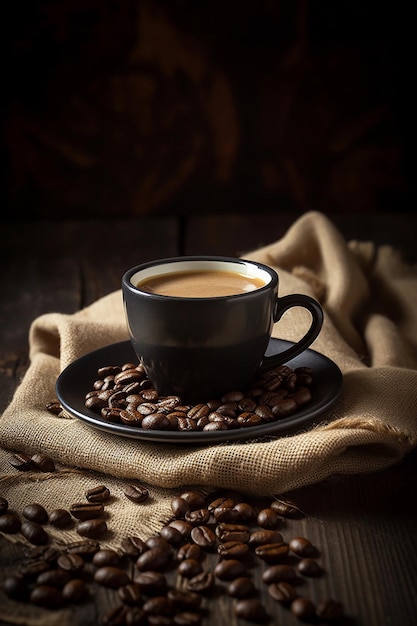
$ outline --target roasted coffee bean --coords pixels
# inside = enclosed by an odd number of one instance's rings
[[[118,594],[119,598],[124,604],[133,605],[138,605],[142,602],[143,596],[141,586],[135,582],[131,582],[126,585],[122,586],[118,589]]]
[[[274,543],[279,543],[283,542],[283,538],[282,534],[278,531],[274,530],[263,529],[261,530],[255,530],[251,532],[248,543],[252,546],[256,547],[256,546],[265,544]]]
[[[264,607],[261,602],[256,599],[241,599],[236,602],[234,609],[234,612],[236,616],[245,620],[261,623],[268,621],[268,616]]]
[[[241,599],[242,598],[246,598],[254,594],[256,590],[255,586],[252,580],[247,576],[241,576],[236,578],[229,583],[227,590],[229,595],[235,598]]]
[[[292,538],[289,543],[289,547],[292,552],[299,556],[304,557],[309,557],[317,554],[316,549],[310,541],[306,538],[297,536]]]
[[[255,516],[255,510],[253,506],[245,502],[240,502],[233,507],[233,511],[237,512],[239,522],[250,522],[254,520]]]
[[[198,593],[184,590],[176,588],[173,588],[168,590],[167,596],[175,605],[181,609],[198,609],[201,605],[202,601],[202,597]]]
[[[190,537],[193,527],[190,523],[180,519],[176,519],[171,522],[168,525],[173,527],[177,529],[181,534],[184,537]]]
[[[187,417],[184,418],[180,417],[181,418],[177,418],[177,426],[178,430],[183,431],[194,431],[198,430],[198,428],[197,421],[191,418]]]
[[[322,570],[318,562],[314,559],[310,557],[304,557],[299,561],[297,565],[297,569],[299,573],[306,577],[317,577],[322,574]]]
[[[31,603],[44,608],[53,609],[57,609],[61,608],[65,605],[65,601],[61,591],[53,587],[44,585],[40,585],[34,587],[30,595],[30,601]]]
[[[298,597],[292,601],[290,606],[292,614],[296,617],[301,620],[307,620],[313,617],[315,613],[315,606],[313,602],[309,598],[303,597]]]
[[[192,559],[201,560],[203,557],[203,553],[202,549],[199,545],[192,543],[187,543],[180,546],[176,554],[176,561],[180,561],[191,558]]]
[[[210,410],[207,404],[201,403],[193,406],[187,413],[187,417],[191,418],[195,420],[199,419],[202,417],[207,416],[210,412]]]
[[[33,469],[34,465],[31,458],[27,455],[23,453],[14,453],[9,459],[9,463],[16,469],[20,471],[27,471]]]
[[[239,577],[243,576],[246,572],[246,568],[243,564],[241,560],[233,559],[225,559],[227,560],[222,560],[217,563],[213,571],[214,575],[221,580],[232,580]]]
[[[78,554],[86,558],[91,556],[95,554],[100,548],[100,544],[92,539],[85,539],[87,540],[73,542],[66,545],[65,549],[66,553],[71,554]]]
[[[263,420],[261,416],[253,412],[245,411],[238,416],[237,419],[238,424],[242,427],[250,427],[259,425],[263,423]]]
[[[68,510],[62,509],[55,509],[49,513],[49,523],[56,528],[63,529],[69,526],[72,522],[72,518]]]
[[[267,584],[282,582],[293,581],[296,577],[296,573],[295,569],[291,565],[283,564],[275,564],[277,565],[272,565],[263,571],[262,576],[262,580]]]
[[[288,555],[289,549],[288,543],[283,542],[278,543],[264,544],[255,548],[255,553],[257,557],[264,561],[268,563],[275,563],[280,561]]]
[[[151,549],[152,548],[158,548],[169,552],[171,548],[169,543],[165,538],[160,535],[152,535],[147,539],[145,543],[147,547],[147,548]]]
[[[165,594],[160,596],[155,596],[145,601],[142,608],[148,616],[153,615],[170,616],[174,614],[175,608],[174,604]]]
[[[43,472],[54,472],[56,468],[53,459],[46,455],[41,453],[35,453],[31,458],[34,465],[37,469]]]
[[[239,519],[239,514],[237,510],[233,507],[218,506],[213,510],[213,515],[217,522],[222,523],[220,522],[231,523],[237,523]]]
[[[48,520],[48,514],[45,508],[41,505],[37,503],[33,503],[25,506],[22,511],[22,515],[27,519],[38,523],[39,524],[45,524]]]
[[[149,570],[158,571],[162,570],[167,564],[170,558],[170,553],[165,550],[158,548],[151,548],[138,557],[136,561],[136,567],[141,571],[145,571]]]
[[[137,503],[141,503],[145,501],[149,498],[149,492],[147,488],[141,485],[130,484],[125,486],[124,490],[124,494],[127,498],[133,502]]]
[[[292,500],[288,499],[277,499],[270,504],[270,508],[274,509],[280,516],[288,518],[292,518],[298,516],[301,512],[297,505]]]
[[[52,586],[61,589],[65,586],[65,584],[71,580],[71,576],[69,572],[62,569],[49,569],[39,574],[36,580],[36,585],[41,585]]]
[[[98,518],[81,521],[76,524],[76,530],[79,535],[92,539],[96,539],[100,538],[104,536],[108,529],[105,520]]]
[[[56,561],[61,552],[57,547],[51,546],[40,546],[32,547],[32,545],[29,549],[25,550],[25,556],[30,559],[41,559],[51,564],[56,563]]]
[[[117,589],[130,583],[130,579],[128,575],[125,571],[118,567],[109,566],[105,566],[96,570],[94,574],[94,581],[100,585],[108,588]]]
[[[186,587],[188,591],[193,591],[199,593],[207,593],[211,591],[214,585],[214,575],[210,572],[201,572],[187,581]]]
[[[26,601],[29,596],[29,589],[26,582],[22,576],[13,575],[15,576],[10,576],[5,579],[3,585],[3,589],[7,596],[12,599],[18,601]]]
[[[93,519],[100,517],[104,514],[104,506],[100,503],[86,503],[82,502],[72,504],[69,509],[72,516],[81,521]]]
[[[162,527],[160,531],[160,535],[165,539],[172,545],[177,545],[182,542],[183,538],[180,532],[175,528],[171,526],[167,525]]]
[[[200,626],[202,619],[201,614],[195,611],[183,611],[174,615],[173,624],[176,626]]]
[[[0,517],[0,531],[6,533],[11,534],[15,534],[20,531],[21,527],[21,522],[18,516],[14,513],[10,512],[5,512]]]
[[[138,537],[134,536],[129,536],[122,539],[121,545],[121,549],[122,553],[128,556],[133,558],[137,558],[141,554],[148,549],[143,540]]]
[[[249,527],[242,525],[235,524],[219,523],[214,532],[221,542],[232,541],[239,541],[245,543],[249,542],[250,534]]]
[[[111,566],[119,566],[121,559],[119,555],[115,550],[111,549],[103,549],[105,548],[99,550],[94,554],[92,558],[92,562],[96,567]]]
[[[272,406],[271,410],[275,418],[282,418],[287,417],[295,413],[298,407],[296,401],[292,398],[287,397],[282,399],[278,402]]]
[[[114,381],[116,385],[120,384],[121,385],[127,385],[134,382],[140,381],[143,377],[143,373],[139,371],[135,368],[123,370],[114,376]]]
[[[271,597],[278,602],[285,604],[290,604],[298,595],[294,586],[288,582],[283,581],[274,583],[268,585],[268,592]]]
[[[121,371],[121,367],[119,366],[110,365],[108,366],[104,366],[100,368],[97,370],[97,374],[99,377],[103,379],[109,376],[113,376],[113,377]]]
[[[26,521],[22,523],[20,530],[23,536],[31,543],[35,545],[44,545],[48,543],[49,539],[49,535],[41,525],[33,521]]]
[[[319,619],[327,621],[337,620],[343,617],[344,613],[344,609],[343,604],[339,601],[334,600],[330,598],[320,602],[317,606],[316,611],[316,615]]]
[[[25,565],[22,570],[22,574],[25,579],[35,579],[41,574],[49,570],[51,566],[46,560],[42,559],[37,559]]]
[[[219,544],[217,548],[217,552],[222,559],[230,559],[228,558],[236,559],[240,559],[245,557],[249,552],[249,548],[247,544],[242,542],[236,541],[227,541],[227,542]]]
[[[205,525],[210,520],[211,514],[208,510],[209,509],[201,508],[190,511],[186,513],[184,519],[190,523],[194,525]]]
[[[201,564],[199,560],[195,559],[188,558],[181,561],[178,566],[177,570],[180,575],[186,578],[191,578],[202,572],[202,568]]]
[[[181,493],[180,497],[187,502],[191,510],[195,510],[200,509],[205,507],[205,499],[204,495],[197,491],[193,490],[189,490]]]
[[[260,527],[267,529],[276,529],[279,523],[279,517],[277,513],[274,509],[270,508],[267,508],[260,510],[257,516],[257,522]]]
[[[158,594],[165,591],[168,585],[166,578],[164,573],[157,571],[140,571],[134,573],[134,582],[138,584],[145,594],[149,595],[154,594]]]
[[[137,412],[144,417],[155,413],[157,409],[157,408],[156,404],[148,402],[143,402],[139,404],[136,407]]]
[[[58,566],[63,570],[69,572],[77,572],[81,571],[84,567],[85,562],[83,558],[79,555],[75,554],[63,554],[57,558],[57,562]]]
[[[68,581],[62,589],[62,594],[65,599],[70,602],[77,603],[83,602],[88,599],[89,595],[88,587],[82,579],[74,578],[72,580]]]
[[[63,409],[61,405],[58,401],[50,401],[46,406],[46,410],[51,413],[55,415],[60,415]]]
[[[203,430],[204,431],[213,431],[228,430],[228,427],[224,420],[220,422],[210,422],[204,425]]]
[[[171,509],[175,516],[180,517],[184,517],[186,513],[190,512],[191,508],[188,502],[184,498],[177,496],[171,499]]]
[[[142,428],[146,430],[168,430],[170,427],[170,422],[163,413],[154,413],[144,417],[141,423]]]
[[[105,502],[109,499],[110,495],[110,490],[104,485],[98,485],[94,487],[87,490],[85,495],[87,500],[92,503],[101,503]]]
[[[159,398],[157,403],[158,409],[159,410],[164,410],[168,412],[172,411],[173,410],[181,404],[181,398],[178,396],[173,395],[162,398]]]
[[[7,512],[8,508],[8,502],[6,498],[2,497],[0,497],[0,515],[2,515]]]
[[[203,525],[199,525],[192,528],[191,533],[191,538],[193,542],[200,546],[204,548],[212,548],[216,543],[216,537],[213,531],[207,526]]]
[[[127,412],[121,408],[113,408],[106,406],[100,409],[100,414],[103,418],[112,423],[116,423],[117,424],[123,421],[123,414]]]

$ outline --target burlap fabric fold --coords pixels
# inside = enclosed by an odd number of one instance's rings
[[[203,446],[154,444],[103,433],[74,418],[55,416],[45,410],[46,404],[55,398],[55,382],[59,372],[75,359],[101,346],[128,339],[120,291],[111,294],[73,315],[50,313],[35,319],[30,330],[30,366],[0,422],[1,492],[18,511],[27,502],[39,501],[48,508],[65,507],[81,499],[86,488],[105,482],[114,495],[109,511],[112,531],[106,539],[107,545],[117,545],[122,535],[133,533],[143,535],[157,530],[170,516],[170,498],[185,486],[230,488],[253,494],[279,494],[339,474],[351,474],[376,471],[396,463],[417,444],[417,269],[403,262],[398,252],[390,247],[377,247],[371,242],[347,242],[329,219],[316,211],[301,216],[280,240],[243,256],[271,265],[280,273],[280,295],[295,292],[308,294],[319,300],[325,311],[324,327],[312,347],[334,361],[344,373],[342,393],[331,409],[297,433],[261,441]],[[32,454],[41,450],[57,462],[57,471],[49,474],[15,471],[6,460],[10,450]],[[274,328],[273,336],[296,341],[305,332],[306,320],[304,310],[292,308]],[[149,486],[151,497],[145,505],[133,504],[122,496],[126,482],[138,482]],[[59,540],[74,538],[74,531],[58,531]]]

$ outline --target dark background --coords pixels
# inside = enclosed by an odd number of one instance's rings
[[[3,81],[3,216],[9,219],[124,217],[163,215],[203,215],[220,213],[299,212],[314,209],[327,213],[370,213],[390,211],[412,212],[409,103],[414,71],[411,67],[411,3],[352,2],[341,0],[294,1],[264,0],[244,2],[220,0],[65,0],[59,1],[10,2],[3,18],[6,47]]]

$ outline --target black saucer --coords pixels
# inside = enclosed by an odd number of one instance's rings
[[[97,378],[97,370],[101,367],[109,365],[121,365],[127,362],[138,362],[130,341],[124,341],[106,346],[82,356],[64,369],[57,379],[56,386],[57,397],[63,408],[72,416],[95,428],[110,433],[151,442],[186,444],[207,444],[255,439],[289,433],[314,420],[331,407],[341,391],[343,379],[341,371],[333,361],[317,352],[309,349],[286,364],[293,369],[297,367],[311,367],[313,371],[312,399],[310,403],[289,417],[258,426],[222,431],[175,431],[147,430],[128,425],[111,423],[84,406],[85,396],[92,388],[93,383]],[[272,355],[289,347],[291,342],[271,338],[266,355]]]

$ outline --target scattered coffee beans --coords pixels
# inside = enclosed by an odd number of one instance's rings
[[[244,390],[232,390],[221,398],[198,403],[192,406],[184,405],[179,395],[160,396],[147,377],[142,365],[125,364],[121,366],[111,365],[102,367],[97,370],[97,378],[92,384],[92,388],[85,396],[85,406],[106,420],[115,423],[123,423],[136,428],[164,430],[195,431],[209,431],[251,427],[288,417],[310,402],[312,398],[313,371],[309,368],[301,367],[294,370],[284,364],[263,374]]]

